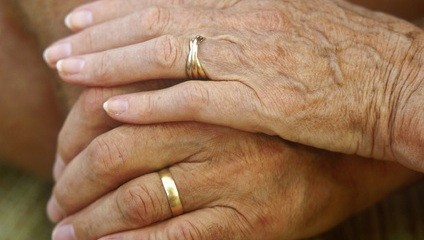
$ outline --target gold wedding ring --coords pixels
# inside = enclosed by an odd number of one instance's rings
[[[205,40],[205,38],[201,36],[196,36],[190,40],[189,52],[187,61],[186,66],[186,72],[189,78],[190,79],[194,79],[203,80],[208,79],[207,75],[204,70],[202,66],[198,57],[198,52],[199,44]]]
[[[158,172],[159,175],[161,179],[162,183],[163,186],[167,196],[169,205],[172,213],[173,217],[179,216],[179,215],[183,214],[183,208],[175,182],[173,178],[169,169],[163,169]]]

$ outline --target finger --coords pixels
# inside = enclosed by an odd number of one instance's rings
[[[61,60],[56,64],[61,78],[71,83],[89,86],[110,86],[119,85],[146,80],[163,79],[182,79],[186,78],[186,62],[189,50],[189,37],[181,36],[164,35],[160,37],[141,43],[97,53],[79,56]],[[234,46],[227,40],[223,40],[218,37],[216,38],[207,38],[199,47],[199,57],[208,76],[214,80],[230,80],[239,74],[243,70],[236,66],[238,57],[234,50]]]
[[[304,239],[330,228],[342,220],[338,215],[350,207],[353,213],[362,209],[366,204],[362,201],[358,208],[352,207],[352,200],[340,205],[341,199],[345,198],[352,199],[351,194],[355,195],[355,199],[366,198],[365,202],[370,203],[386,194],[392,190],[398,188],[401,182],[406,183],[420,178],[420,175],[398,165],[390,163],[373,162],[368,159],[362,159],[355,156],[347,156],[333,155],[319,154],[314,157],[315,153],[306,147],[302,151],[293,148],[293,155],[290,161],[299,163],[296,159],[308,160],[315,159],[301,163],[309,169],[315,162],[324,167],[317,170],[322,173],[314,176],[315,180],[311,180],[312,173],[308,170],[304,177],[310,181],[321,181],[327,178],[332,184],[322,186],[325,192],[331,189],[330,198],[337,202],[330,204],[333,210],[341,206],[340,210],[336,210],[331,213],[320,211],[321,215],[316,222],[300,232],[293,231],[293,226],[305,226],[303,214],[308,207],[316,208],[323,202],[324,209],[328,209],[329,204],[328,200],[322,200],[322,191],[318,195],[317,200],[307,200],[307,205],[303,204],[298,209],[300,214],[284,212],[277,213],[280,208],[286,206],[291,209],[298,207],[295,203],[280,197],[298,198],[299,188],[292,179],[289,184],[294,190],[293,194],[278,195],[277,199],[281,198],[271,211],[274,216],[283,216],[283,223],[276,224],[269,218],[261,217],[259,221],[251,221],[249,216],[242,213],[251,213],[258,208],[251,209],[252,205],[248,204],[249,211],[241,211],[223,204],[215,204],[208,208],[204,208],[143,228],[128,231],[106,236],[99,240],[116,240],[120,239],[131,240],[147,239],[152,240],[175,239],[205,240],[226,239],[241,239],[245,240],[258,239],[277,239],[274,232],[267,227],[275,228],[280,234],[279,239]],[[358,192],[346,195],[346,189],[352,189],[352,183],[355,183],[356,188],[361,189],[360,194],[365,196],[358,196]],[[305,195],[298,199],[305,204],[305,198],[314,198],[308,190]],[[300,181],[300,188],[304,187],[305,181]],[[322,163],[331,159],[334,164]],[[239,202],[236,206],[240,207],[245,205]],[[223,199],[222,202],[229,203],[228,199]],[[296,177],[303,176],[299,171]],[[296,171],[303,167],[297,165]],[[300,159],[293,156],[299,156],[303,155]],[[305,149],[306,155],[302,154]],[[338,175],[337,180],[333,177]]]
[[[156,0],[152,1],[126,0],[103,0],[97,1],[83,5],[75,9],[65,17],[65,25],[72,30],[77,31],[88,27],[94,25],[101,23],[124,16],[131,14],[137,11],[140,11],[153,5],[171,4],[172,0]]]
[[[147,239],[151,240],[174,239],[206,240],[227,239],[240,239],[247,240],[252,239],[246,230],[245,224],[241,221],[242,217],[237,212],[230,208],[220,207],[216,207],[212,208],[204,208],[169,220],[161,223],[144,228],[115,234],[104,237],[98,240],[115,240],[119,239],[132,240]]]
[[[259,124],[261,121],[257,108],[260,103],[252,89],[247,87],[239,82],[188,81],[170,88],[157,91],[138,93],[114,97],[107,101],[104,105],[105,109],[111,117],[118,121],[133,124],[146,124],[168,122],[193,121],[225,126],[248,131],[260,131],[267,132],[266,128]]]
[[[198,29],[205,26],[213,27],[213,24],[204,22],[211,19],[214,12],[194,8],[172,7],[174,8],[167,7],[151,6],[124,17],[94,26],[57,42],[47,49],[44,54],[44,58],[50,66],[54,67],[57,61],[68,57],[97,52],[125,46],[146,41],[160,36],[165,34],[180,35],[193,29]],[[209,16],[207,19],[203,16]],[[189,18],[184,16],[192,16]]]
[[[166,81],[156,82],[150,81],[112,89],[95,88],[89,89],[83,92],[73,107],[64,124],[59,135],[57,155],[53,173],[55,181],[58,181],[62,175],[68,163],[73,159],[84,149],[88,146],[90,142],[98,136],[112,129],[120,124],[114,121],[103,112],[102,105],[106,98],[118,94],[147,90],[159,89],[171,86],[177,83],[170,81]],[[52,221],[55,222],[62,218],[64,214],[60,209],[54,198],[49,201],[49,215]]]
[[[113,96],[112,89],[100,88],[91,88],[93,89],[88,89],[83,92],[71,110],[59,134],[58,141],[58,154],[64,163],[67,164],[79,153],[97,136],[111,129],[119,124],[106,115],[101,112],[100,103],[103,99],[107,99],[108,97]],[[115,91],[116,94],[128,92],[126,91]]]
[[[100,0],[102,1],[97,1],[83,5],[73,10],[65,19],[66,26],[72,30],[76,31],[101,23],[121,17],[125,16],[152,6],[165,5],[194,6],[205,8],[225,8],[233,5],[239,1],[231,0],[233,1],[224,0],[219,1],[199,0],[148,0],[144,1],[136,0]]]
[[[182,39],[172,36],[164,36],[145,42],[125,47],[87,55],[61,60],[57,63],[57,68],[61,77],[68,82],[90,86],[108,86],[125,84],[141,80],[160,79],[164,78],[177,79],[181,79],[185,77],[184,66],[185,61],[183,55],[188,52],[186,45]]]
[[[85,149],[94,138],[112,129],[120,124],[113,120],[104,113],[102,106],[105,100],[112,96],[120,94],[158,89],[164,88],[174,85],[175,83],[171,81],[150,81],[116,88],[93,88],[85,90],[74,105],[65,122],[58,137],[58,141],[57,158],[54,171],[54,175],[56,180],[62,175],[66,165],[80,153],[84,149]]]
[[[60,132],[58,138],[57,154],[53,170],[53,175],[55,182],[60,178],[68,163],[80,152],[97,136],[107,131],[120,124],[109,117],[101,111],[100,102],[108,97],[113,96],[112,89],[97,88],[93,88],[84,91],[80,96],[70,111]],[[127,93],[130,91],[116,91],[116,94],[121,93]]]
[[[72,224],[77,239],[97,239],[108,234],[140,228],[168,219],[172,216],[167,197],[158,174],[152,173],[138,178],[127,183],[119,188],[114,192],[105,196],[77,214],[63,221],[60,226]],[[205,186],[201,184],[206,182],[207,177],[211,177],[209,172],[174,166],[170,170],[177,186],[183,206],[185,212],[189,212],[203,206],[207,206],[219,196],[213,196],[211,192],[217,194],[217,190],[218,186]],[[56,230],[54,236],[60,235],[60,230]],[[196,169],[200,169],[197,164]],[[201,167],[201,169],[206,169],[206,167]]]
[[[184,124],[171,124],[166,127],[159,128],[155,126],[146,127],[124,126],[117,128],[97,138],[80,154],[69,164],[54,188],[52,199],[48,207],[48,213],[55,222],[67,215],[72,214],[85,207],[96,199],[126,182],[139,176],[165,167],[176,163],[202,152],[201,145],[213,137],[213,132],[208,133],[208,127],[195,124],[188,125]]]

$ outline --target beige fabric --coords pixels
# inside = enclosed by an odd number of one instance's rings
[[[314,240],[424,240],[424,182],[393,196],[371,209],[350,220],[342,225],[321,237]],[[45,202],[47,201],[51,186],[47,183],[41,181],[12,169],[0,165],[0,240],[46,240],[50,239],[51,226],[45,216]]]

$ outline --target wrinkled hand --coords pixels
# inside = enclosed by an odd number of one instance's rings
[[[89,88],[82,93],[72,108],[59,134],[58,143],[57,155],[53,172],[54,177],[57,181],[66,165],[82,151],[87,147],[90,142],[98,136],[122,124],[111,119],[104,111],[101,106],[103,102],[112,96],[128,93],[142,91],[147,91],[161,89],[175,85],[178,81],[149,81],[145,82],[113,88]]]
[[[119,89],[90,89],[84,92],[72,110],[60,135],[59,147],[67,168],[56,176],[58,180],[48,207],[49,216],[56,221],[61,221],[54,231],[54,240],[67,239],[64,234],[73,234],[76,239],[96,239],[115,233],[111,239],[273,239],[288,239],[301,238],[317,234],[333,226],[350,215],[370,205],[392,191],[416,179],[418,175],[396,165],[380,162],[373,162],[355,157],[328,153],[287,143],[278,138],[236,131],[224,128],[191,123],[142,126],[119,126],[117,122],[106,121],[107,116],[100,110],[104,99],[123,92],[138,91],[147,86],[129,86]],[[172,219],[165,194],[156,171],[166,167],[170,168],[179,190],[186,214]]]
[[[176,121],[196,121],[232,127],[238,129],[277,135],[285,139],[324,149],[380,159],[397,160],[407,166],[424,170],[424,138],[424,115],[421,104],[424,87],[422,66],[424,61],[422,30],[400,20],[360,8],[343,1],[313,0],[295,1],[255,0],[211,1],[165,1],[103,0],[79,7],[67,19],[67,24],[80,32],[58,42],[46,51],[45,57],[51,65],[57,65],[61,77],[68,82],[92,86],[111,86],[152,79],[184,79],[189,38],[199,34],[208,38],[200,46],[199,57],[211,81],[189,81],[164,90],[138,93],[113,98],[104,105],[112,117],[122,122],[142,124]]]

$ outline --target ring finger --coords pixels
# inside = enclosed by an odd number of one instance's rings
[[[138,127],[134,126],[123,126],[115,129],[98,137],[68,165],[54,188],[52,197],[48,205],[48,214],[53,221],[57,222],[90,205],[92,202],[130,180],[140,176],[176,163],[183,160],[188,160],[194,157],[202,158],[202,146],[207,143],[212,144],[211,140],[216,134],[224,129],[193,124],[170,124],[170,125]],[[204,131],[208,131],[207,135]]]
[[[163,35],[163,36],[144,42],[124,47],[97,53],[75,57],[59,61],[57,65],[60,76],[66,81],[76,84],[107,87],[131,83],[145,80],[160,79],[183,79],[187,77],[186,72],[186,63],[189,50],[188,42],[190,38],[186,36],[181,36]],[[216,80],[225,79],[230,73],[224,69],[231,68],[230,64],[225,67],[221,67],[224,63],[231,63],[231,57],[237,57],[232,55],[234,46],[228,41],[222,39],[222,37],[209,38],[199,47],[199,57],[202,61],[205,70],[211,79]]]
[[[140,228],[171,218],[172,214],[166,194],[162,185],[160,177],[156,172],[143,176],[131,181],[117,189],[116,191],[105,196],[77,214],[66,219],[58,225],[53,234],[53,240],[68,239],[96,239],[109,234]],[[189,163],[173,166],[170,170],[178,189],[180,198],[185,212],[189,212],[209,205],[220,197],[215,196],[211,193],[217,193],[212,185],[207,187],[201,184],[206,182],[210,174],[206,170],[207,163],[197,163],[196,170]],[[73,238],[65,235],[74,234]],[[203,164],[204,168],[198,165]]]

